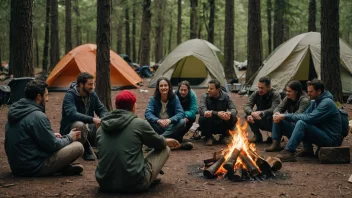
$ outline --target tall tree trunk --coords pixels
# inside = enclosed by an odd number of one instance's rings
[[[233,64],[234,66],[234,0],[226,0],[225,11],[225,25],[224,46],[224,62],[225,78],[229,80],[237,76],[235,75]]]
[[[339,0],[322,0],[321,3],[321,78],[325,85],[326,89],[330,91],[333,95],[336,101],[342,102],[342,87],[340,73],[340,60],[339,37]]]
[[[155,9],[157,13],[156,14],[155,36],[155,46],[154,50],[155,54],[155,60],[156,64],[159,60],[161,60],[163,56],[163,48],[164,30],[164,19],[163,21],[164,14],[163,9],[164,11],[164,0],[154,0]]]
[[[48,67],[49,59],[48,55],[49,49],[49,39],[50,35],[49,34],[50,16],[50,0],[47,0],[46,3],[46,14],[45,29],[44,44],[43,55],[42,68],[42,72],[43,74],[47,74],[48,72]]]
[[[78,46],[82,44],[82,38],[80,20],[79,2],[79,1],[80,0],[75,0],[75,4],[73,8],[76,14],[76,46]]]
[[[133,20],[132,29],[132,53],[133,61],[135,61],[136,63],[137,59],[136,42],[136,9],[137,3],[136,5],[136,0],[134,0],[133,3],[133,14],[132,19],[133,17],[132,22]]]
[[[274,49],[284,42],[284,17],[285,1],[287,0],[275,0],[274,20]]]
[[[262,62],[262,40],[261,19],[260,0],[249,0],[248,3],[248,27],[247,32],[248,30],[247,39],[248,46],[247,51],[247,57],[248,63],[246,77],[246,82],[247,84],[251,84],[250,80],[252,81],[252,77],[256,72],[259,68]]]
[[[33,0],[12,0],[11,3],[10,38],[10,74],[12,74],[16,77],[34,76],[33,60],[32,27],[32,16]]]
[[[316,23],[315,25],[316,19],[316,0],[309,0],[309,13],[308,28],[308,32],[315,32],[316,30]]]
[[[122,45],[123,39],[123,21],[121,20],[118,21],[117,30],[117,45],[116,52],[119,54],[123,53]]]
[[[36,28],[33,28],[34,39],[35,43],[35,54],[34,58],[35,56],[34,60],[35,58],[34,64],[35,62],[34,67],[39,67],[39,51],[38,32]]]
[[[168,53],[172,52],[171,51],[172,41],[172,35],[173,27],[172,22],[171,23],[170,21],[169,34],[169,38],[168,49]],[[171,21],[172,21],[172,17],[171,16]]]
[[[267,0],[267,20],[268,26],[267,24],[268,38],[268,53],[269,55],[272,51],[272,2],[271,0]]]
[[[126,4],[125,7],[125,53],[129,55],[130,57],[131,53],[130,46],[131,45],[130,40],[130,31],[129,14],[129,6],[127,1],[124,3]]]
[[[65,33],[65,53],[68,53],[72,48],[72,31],[71,27],[72,22],[71,11],[71,0],[65,0],[65,9],[66,13]]]
[[[96,42],[97,40],[96,69],[96,91],[99,98],[109,111],[113,110],[112,109],[111,96],[110,69],[110,57],[111,35],[111,7],[112,5],[111,0],[99,0],[97,3],[97,35]]]
[[[141,26],[141,34],[140,53],[140,64],[141,66],[150,64],[150,40],[151,20],[151,15],[152,15],[150,10],[151,0],[144,0],[143,5],[143,12]]]
[[[181,43],[182,39],[182,0],[178,0],[178,9],[177,24],[177,45]]]
[[[215,11],[215,0],[208,0],[209,5],[210,9],[209,23],[208,26],[208,40],[210,43],[214,43],[214,27]]]
[[[50,70],[52,70],[59,61],[60,57],[59,52],[59,47],[58,28],[58,0],[51,0],[51,31],[50,50]]]
[[[191,13],[190,14],[190,39],[194,39],[198,37],[197,33],[198,31],[198,14],[197,12],[198,0],[190,0]]]

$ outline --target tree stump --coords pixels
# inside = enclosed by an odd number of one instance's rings
[[[319,153],[319,159],[320,163],[325,164],[335,164],[346,163],[350,163],[350,147],[321,147]]]

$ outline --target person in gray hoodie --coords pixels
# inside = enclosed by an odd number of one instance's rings
[[[98,130],[97,135],[97,153],[99,160],[95,173],[96,179],[100,187],[100,190],[104,192],[118,192],[127,193],[144,191],[148,189],[152,184],[160,181],[157,177],[169,156],[170,148],[176,148],[180,147],[180,143],[176,139],[165,138],[155,132],[148,122],[139,118],[135,115],[136,105],[136,97],[131,91],[125,90],[117,95],[115,100],[116,110],[106,115],[101,121],[101,126]],[[154,149],[144,158],[142,150],[143,144]]]
[[[273,141],[271,146],[265,149],[266,152],[282,151],[282,147],[280,146],[280,142],[283,135],[284,135],[290,138],[295,125],[295,123],[284,120],[280,120],[276,115],[281,113],[298,114],[302,113],[308,108],[310,104],[310,100],[307,96],[305,92],[303,92],[302,86],[300,82],[296,80],[293,80],[288,83],[286,87],[286,96],[283,100],[281,104],[276,107],[274,111],[272,129],[272,137]]]
[[[340,146],[342,142],[343,138],[341,134],[342,128],[340,112],[333,100],[333,97],[330,92],[324,90],[324,85],[322,81],[318,80],[314,80],[310,82],[307,82],[308,96],[313,100],[308,108],[305,112],[298,114],[280,114],[276,115],[277,119],[284,120],[291,122],[296,122],[296,123],[291,136],[284,150],[277,156],[283,161],[296,161],[296,157],[295,154],[297,146],[303,141],[303,149],[299,155],[301,157],[314,155],[312,143],[320,147],[325,147]]]
[[[18,102],[12,104],[8,113],[8,121],[5,127],[5,150],[12,173],[16,176],[46,176],[55,173],[60,173],[68,175],[80,174],[83,170],[82,165],[69,165],[83,154],[83,147],[80,142],[76,142],[80,137],[80,131],[71,130],[69,134],[62,136],[58,133],[54,133],[49,120],[45,114],[45,105],[48,101],[48,92],[46,83],[38,80],[33,80],[26,85],[25,90],[25,98],[20,99]]]

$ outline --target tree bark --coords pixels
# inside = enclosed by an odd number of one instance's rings
[[[130,46],[131,45],[130,40],[130,31],[129,14],[129,6],[127,1],[124,3],[126,4],[125,7],[125,53],[129,55],[129,56],[131,55],[131,51]]]
[[[272,2],[271,0],[267,0],[267,19],[268,27],[267,25],[268,37],[268,53],[269,55],[272,51]]]
[[[65,32],[65,38],[66,36],[65,43],[65,51],[66,55],[70,50],[71,52],[72,46],[72,30],[71,28],[72,24],[71,7],[71,0],[65,0],[65,10],[66,14]]]
[[[172,37],[173,25],[174,24],[170,23],[169,32],[169,38],[168,49],[168,53],[172,52],[171,51],[172,41]],[[171,16],[171,20],[172,22],[172,18]]]
[[[135,61],[136,63],[137,59],[136,42],[136,14],[137,16],[136,11],[136,0],[134,0],[133,3],[133,14],[132,19],[133,17],[132,22],[133,20],[132,29],[132,53],[133,61]]]
[[[141,34],[140,53],[140,64],[141,66],[146,65],[150,65],[150,40],[151,20],[151,15],[152,15],[150,10],[151,0],[144,0],[143,5],[143,12],[141,26]]]
[[[50,49],[50,71],[52,70],[59,61],[60,60],[59,49],[58,26],[58,0],[51,0],[51,30]]]
[[[75,0],[75,4],[73,8],[76,14],[76,46],[78,46],[82,44],[82,38],[80,20],[79,2],[79,1],[80,0]]]
[[[124,26],[123,20],[118,20],[117,29],[116,34],[117,32],[117,41],[116,52],[119,54],[123,53],[122,45],[123,39],[123,24]],[[120,4],[124,3],[121,0]],[[120,15],[116,15],[119,17],[120,17]]]
[[[225,78],[229,80],[230,80],[235,77],[236,77],[233,66],[234,64],[234,1],[232,0],[226,0],[225,11],[225,25],[224,46],[224,62]]]
[[[251,84],[251,82],[249,82],[253,76],[259,68],[262,62],[262,40],[261,19],[260,0],[248,0],[248,28],[247,41],[248,45],[247,50],[247,57],[248,63],[246,77],[246,82],[247,84]]]
[[[210,43],[214,43],[214,27],[215,11],[215,0],[208,0],[210,11],[209,19],[208,30],[208,40]]]
[[[36,28],[33,28],[34,39],[35,43],[35,52],[34,61],[35,59],[34,64],[35,62],[34,67],[39,67],[39,51],[38,32]]]
[[[164,6],[164,0],[154,0],[155,10],[157,12],[156,15],[155,34],[155,46],[154,50],[155,54],[155,60],[156,64],[159,60],[161,60],[163,56],[163,49],[164,31],[164,19],[163,21],[164,13],[163,14]]]
[[[339,0],[322,0],[321,3],[321,78],[325,85],[327,90],[328,90],[333,94],[335,101],[342,102],[342,87],[340,75],[340,63],[339,28]]]
[[[13,74],[15,78],[16,77],[34,77],[33,59],[32,28],[32,22],[33,14],[32,16],[33,0],[12,0],[11,3],[10,38],[10,53],[9,74]]]
[[[97,3],[97,39],[96,37],[97,42],[96,63],[97,63],[96,67],[96,91],[99,98],[109,111],[112,111],[111,96],[110,71],[110,57],[111,35],[111,7],[112,5],[111,0],[99,0]]]
[[[181,43],[182,39],[182,0],[178,0],[178,11],[177,26],[177,45]]]
[[[46,15],[45,28],[44,45],[43,53],[42,68],[42,72],[43,74],[47,74],[48,72],[48,67],[49,59],[48,61],[49,43],[49,39],[50,35],[49,35],[50,17],[50,0],[47,0],[46,3]]]
[[[316,23],[315,25],[316,19],[316,0],[309,0],[309,11],[308,28],[308,32],[315,32],[316,30]]]
[[[198,0],[190,0],[191,13],[190,14],[190,39],[194,39],[198,37],[197,32],[198,34],[198,16],[197,12]]]
[[[285,1],[287,0],[275,0],[274,20],[274,49],[284,42],[284,17]]]

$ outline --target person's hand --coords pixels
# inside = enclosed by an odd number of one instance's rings
[[[176,149],[180,147],[181,146],[179,142],[177,140],[170,138],[166,138],[166,140],[167,146],[168,146],[172,149]]]
[[[228,121],[231,117],[231,112],[224,112],[224,119],[222,120]]]
[[[159,119],[157,122],[160,126],[164,128],[168,126],[171,122],[171,120],[169,119]]]
[[[73,140],[73,141],[77,141],[81,139],[81,131],[80,131],[75,128],[74,128],[70,131],[69,135],[70,134]]]
[[[247,121],[253,124],[254,122],[254,118],[251,116],[247,116]]]
[[[285,117],[284,114],[274,114],[273,118],[273,122],[275,123],[279,123],[280,121],[284,120]]]
[[[208,118],[212,117],[212,111],[205,111],[204,116],[204,117]]]
[[[184,118],[185,122],[188,123],[189,123],[189,120],[186,118]]]
[[[55,137],[58,138],[62,138],[61,134],[59,133],[54,133]]]
[[[101,119],[99,118],[93,118],[93,123],[95,124],[96,128],[99,128],[101,124]]]
[[[254,111],[256,112],[252,112],[251,115],[254,119],[259,120],[261,120],[261,116],[260,116],[262,112],[260,111]]]

